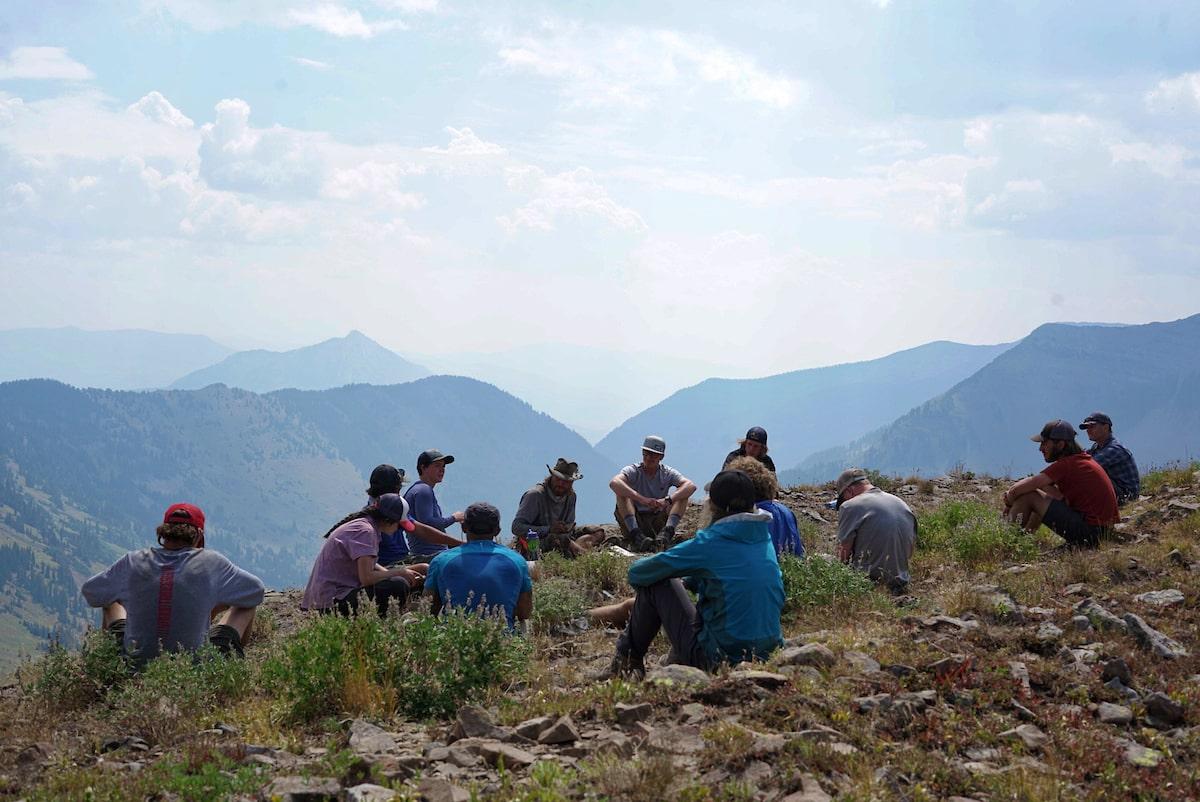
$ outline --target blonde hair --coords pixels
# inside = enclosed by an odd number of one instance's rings
[[[725,470],[737,470],[746,473],[753,483],[757,500],[774,500],[778,494],[778,482],[774,474],[756,458],[748,456],[744,456],[733,459]]]

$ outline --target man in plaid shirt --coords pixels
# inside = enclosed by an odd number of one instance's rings
[[[1102,466],[1112,482],[1120,506],[1138,498],[1140,493],[1140,475],[1132,453],[1112,435],[1112,420],[1106,413],[1096,412],[1088,416],[1080,425],[1093,444],[1088,451],[1096,462]]]

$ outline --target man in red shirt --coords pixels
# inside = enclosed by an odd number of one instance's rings
[[[1026,531],[1033,532],[1043,523],[1074,547],[1096,547],[1101,535],[1118,520],[1116,494],[1106,472],[1075,441],[1076,430],[1067,422],[1061,419],[1048,422],[1038,435],[1032,436],[1048,465],[1042,472],[1014,483],[1004,494],[1005,515],[1010,520],[1020,523]]]

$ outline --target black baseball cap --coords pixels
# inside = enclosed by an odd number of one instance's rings
[[[1073,426],[1063,419],[1058,419],[1047,422],[1043,427],[1040,433],[1029,438],[1034,442],[1042,443],[1048,440],[1069,441],[1073,441],[1076,435],[1076,431]]]
[[[767,442],[768,435],[765,429],[761,427],[756,426],[750,428],[746,433],[744,440],[760,443],[765,446]]]
[[[1084,419],[1078,428],[1085,429],[1093,424],[1100,424],[1112,426],[1112,419],[1106,414],[1102,412],[1093,412]]]
[[[367,492],[370,497],[377,498],[386,493],[398,493],[402,486],[405,475],[405,471],[389,464],[380,464],[371,472],[369,485]]]
[[[447,465],[453,463],[455,459],[453,455],[446,455],[435,449],[424,450],[418,457],[417,462],[417,468],[419,472],[434,462],[441,461]]]
[[[754,509],[756,495],[753,482],[747,474],[741,471],[733,470],[719,472],[706,487],[710,499],[714,504],[722,509],[733,512],[748,512]]]
[[[464,512],[463,528],[467,533],[475,535],[493,535],[500,532],[500,513],[494,505],[486,502],[476,502],[469,505]]]

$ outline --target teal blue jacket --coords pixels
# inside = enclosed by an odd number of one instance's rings
[[[695,537],[661,553],[638,560],[629,567],[628,581],[634,588],[648,586],[668,578],[685,577],[685,586],[697,593],[697,611],[701,624],[697,637],[713,666],[722,662],[736,663],[752,657],[764,659],[782,643],[780,618],[784,600],[782,577],[769,531],[770,514],[756,511],[729,516],[696,533]]]

